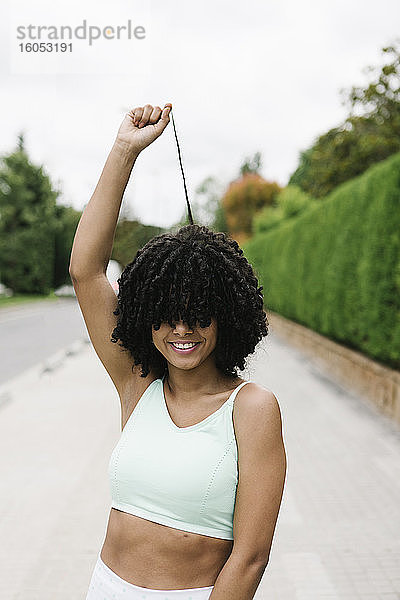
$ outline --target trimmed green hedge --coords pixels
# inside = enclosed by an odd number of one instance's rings
[[[243,251],[253,266],[263,287],[266,308],[304,325],[351,348],[356,349],[393,368],[400,368],[400,152],[370,168],[363,174],[339,186],[321,201],[320,205],[306,210],[299,216],[265,233],[257,235],[243,245]]]

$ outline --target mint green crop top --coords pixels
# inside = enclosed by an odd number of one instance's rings
[[[112,452],[108,470],[112,503],[112,508],[181,530],[224,539],[233,540],[233,518],[238,478],[237,448],[232,416],[233,404],[237,393],[248,381],[243,382],[233,390],[230,396],[220,408],[198,423],[185,427],[178,427],[170,417],[164,395],[163,377],[152,382],[141,396],[121,433],[119,440]]]

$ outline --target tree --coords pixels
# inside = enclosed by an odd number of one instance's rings
[[[236,236],[244,239],[251,227],[252,214],[267,203],[273,200],[274,193],[280,188],[277,184],[265,181],[259,173],[262,164],[260,152],[255,152],[253,156],[246,157],[240,166],[238,179],[231,183],[225,193],[223,184],[213,176],[206,177],[195,189],[195,197],[191,204],[193,218],[196,223],[207,225],[212,231],[230,233],[234,232]],[[186,208],[180,220],[174,227],[178,228],[189,223]],[[243,206],[235,191],[240,189],[239,195],[244,192],[245,196]],[[242,218],[247,209],[251,212],[246,217],[247,221],[243,222]],[[266,186],[260,191],[265,182]],[[244,224],[245,230],[240,228]],[[263,183],[260,189],[259,182]],[[239,187],[235,188],[237,183]],[[247,187],[247,191],[243,190]]]
[[[118,220],[111,258],[119,263],[122,269],[133,260],[138,250],[144,246],[147,242],[155,236],[166,231],[165,229],[157,226],[146,225],[136,220],[129,220],[125,217]]]
[[[372,74],[372,80],[364,87],[353,86],[349,90],[341,89],[343,103],[349,107],[350,111],[349,119],[354,118],[358,111],[363,116],[380,127],[384,127],[389,134],[398,133],[400,129],[400,53],[400,38],[392,45],[382,48],[382,53],[390,60],[380,67],[368,66],[363,70],[366,75]]]
[[[195,191],[195,199],[193,205],[194,210],[196,214],[196,221],[210,227],[214,224],[216,212],[218,208],[220,199],[222,192],[222,184],[213,176],[209,176],[202,181],[197,187]]]
[[[55,205],[55,220],[56,224],[55,237],[55,247],[54,268],[53,283],[52,287],[57,288],[64,284],[71,285],[71,280],[69,272],[69,264],[73,241],[74,236],[82,213],[70,206]]]
[[[289,184],[295,184],[316,198],[323,197],[339,184],[360,174],[373,164],[382,160],[400,150],[400,59],[400,49],[395,44],[381,49],[387,61],[380,67],[367,67],[364,71],[373,77],[365,87],[353,87],[348,90],[341,90],[344,104],[349,107],[349,115],[343,123],[317,138],[312,147],[300,154],[299,166],[289,179]]]
[[[228,231],[223,208],[221,204],[221,198],[223,189],[223,185],[213,176],[208,176],[196,187],[194,200],[190,202],[192,214],[194,222],[200,224],[208,226],[212,230],[226,232]],[[176,230],[189,223],[187,207],[185,208],[179,221],[174,227]]]
[[[262,165],[261,153],[258,151],[251,157],[246,157],[240,168],[240,175],[243,176],[250,173],[259,173]]]
[[[53,286],[55,251],[55,238],[57,226],[55,212],[56,200],[60,192],[54,189],[50,179],[43,169],[31,163],[25,149],[24,138],[22,132],[18,137],[17,149],[13,153],[2,157],[0,168],[0,272],[2,283],[19,293],[29,293],[48,294]]]
[[[268,205],[273,205],[276,197],[281,188],[276,182],[267,181],[260,175],[256,173],[247,173],[247,174],[232,182],[228,187],[221,201],[229,231],[235,239],[241,243],[245,241],[253,232],[252,228],[253,218],[261,209]]]

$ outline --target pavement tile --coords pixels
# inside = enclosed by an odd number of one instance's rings
[[[286,484],[269,563],[255,596],[255,600],[400,600],[400,429],[366,401],[342,389],[314,366],[311,361],[272,332],[258,348],[242,375],[274,391],[280,405],[288,464]],[[0,600],[84,600],[98,552],[104,540],[111,500],[108,487],[107,472],[109,458],[120,432],[120,410],[118,394],[91,345],[83,345],[79,351],[63,358],[52,371],[13,379],[7,402],[0,405],[0,534],[2,541],[0,559],[3,569],[0,581]]]

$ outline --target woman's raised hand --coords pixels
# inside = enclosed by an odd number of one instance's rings
[[[170,120],[169,115],[172,108],[171,104],[167,103],[162,110],[159,106],[152,107],[149,103],[142,107],[136,107],[126,114],[117,134],[117,142],[122,144],[128,150],[137,154],[161,135]]]

